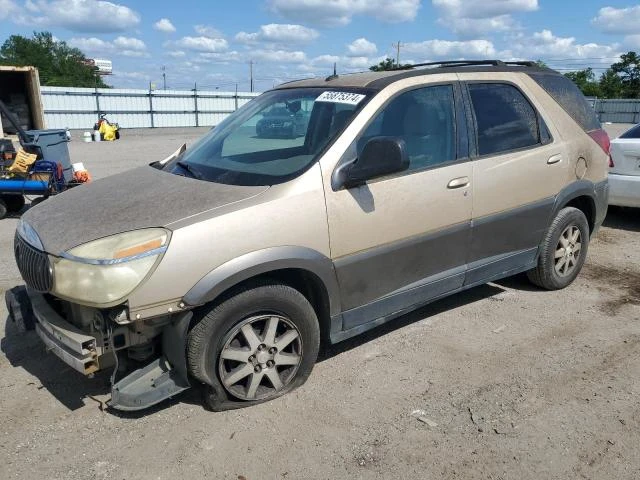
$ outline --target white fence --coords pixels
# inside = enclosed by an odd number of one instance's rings
[[[109,120],[118,123],[123,128],[182,127],[193,126],[211,126],[216,125],[232,112],[258,95],[260,93],[211,91],[145,90],[121,89],[98,89],[42,86],[41,90],[46,128],[91,129],[98,118],[98,113],[106,113]]]

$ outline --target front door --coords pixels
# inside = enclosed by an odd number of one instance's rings
[[[361,152],[368,139],[380,136],[396,136],[405,140],[410,161],[409,169],[399,174],[370,181],[363,186],[335,191],[328,188],[326,194],[331,250],[340,287],[343,310],[343,328],[348,329],[397,312],[426,301],[462,286],[470,237],[470,224],[472,204],[470,194],[472,165],[459,160],[469,152],[461,151],[457,138],[458,120],[456,113],[456,84],[445,84],[413,89],[398,94],[383,107],[356,140],[356,152]]]

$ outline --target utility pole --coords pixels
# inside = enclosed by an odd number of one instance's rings
[[[249,61],[250,71],[250,92],[253,92],[254,90],[254,86],[253,69],[254,62],[252,60]]]
[[[393,44],[392,43],[392,47],[396,49],[396,66],[399,66],[400,64],[399,60],[400,56],[400,48],[405,45],[403,44],[399,41],[397,43]]]
[[[166,68],[163,64],[162,68],[163,86],[163,90],[166,90]]]

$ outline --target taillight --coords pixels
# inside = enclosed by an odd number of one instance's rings
[[[608,135],[604,129],[600,129],[589,132],[588,134],[603,150],[607,154],[609,158],[609,168],[614,167],[613,160],[611,156],[610,149],[611,144],[610,139]]]

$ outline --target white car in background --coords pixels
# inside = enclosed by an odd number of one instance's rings
[[[617,138],[611,141],[611,146],[610,150],[613,164],[609,171],[609,183],[610,187],[609,200],[609,205],[632,207],[636,207],[640,208],[640,123],[627,131]]]

